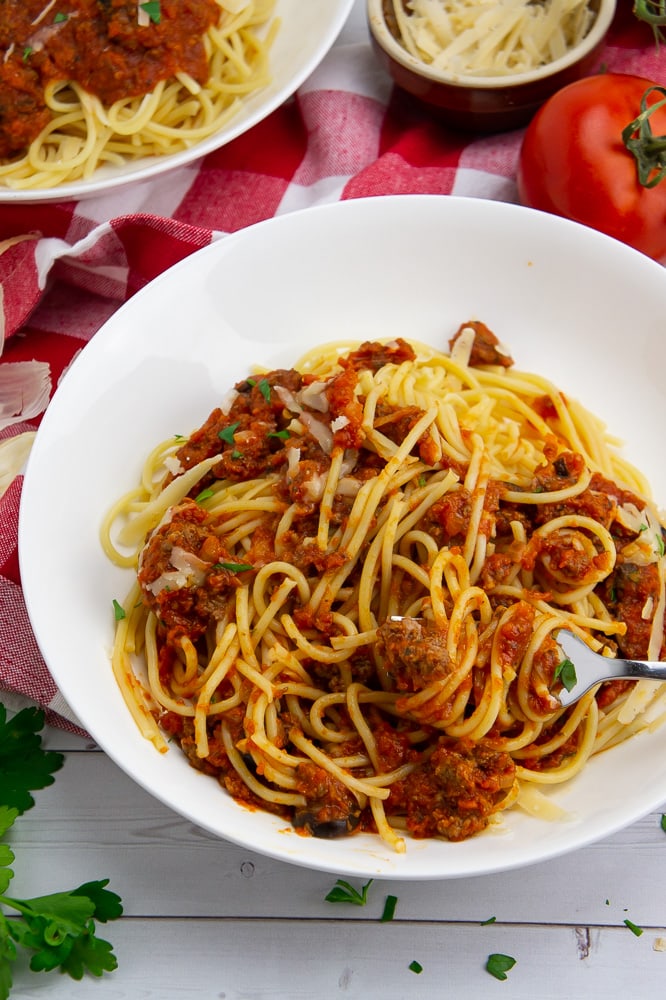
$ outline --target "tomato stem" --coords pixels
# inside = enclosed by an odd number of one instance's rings
[[[651,25],[653,30],[657,46],[664,37],[661,31],[662,27],[666,26],[666,0],[635,0],[633,8],[634,15],[639,19]]]
[[[666,135],[658,136],[653,135],[650,118],[658,108],[666,107],[666,89],[654,84],[645,91],[640,101],[641,113],[622,130],[622,140],[625,146],[633,155],[636,161],[639,182],[646,188],[654,188],[666,175]],[[648,106],[648,97],[654,92],[661,94],[662,99]]]

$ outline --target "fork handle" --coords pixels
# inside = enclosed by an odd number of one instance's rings
[[[660,661],[644,661],[628,659],[617,659],[612,662],[614,667],[613,672],[617,678],[626,679],[643,679],[666,680],[666,662]]]

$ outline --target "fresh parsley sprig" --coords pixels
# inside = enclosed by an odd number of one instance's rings
[[[120,897],[107,889],[108,879],[85,883],[72,890],[29,898],[14,897],[5,894],[15,874],[10,866],[15,860],[15,853],[8,843],[0,842],[0,1000],[8,1000],[13,983],[12,966],[20,948],[31,953],[30,968],[35,972],[57,969],[78,981],[86,972],[98,976],[117,967],[117,960],[108,942],[96,936],[96,921],[105,922],[119,918],[123,912]],[[35,708],[25,708],[8,721],[5,707],[0,702],[0,837],[3,841],[18,817],[34,805],[32,793],[53,783],[53,775],[63,764],[63,754],[42,749],[40,732],[44,724],[44,712]],[[12,911],[12,918],[8,917],[6,910]]]

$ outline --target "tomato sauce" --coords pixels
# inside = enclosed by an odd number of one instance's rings
[[[148,93],[161,81],[183,71],[203,85],[209,75],[203,40],[204,33],[219,19],[220,9],[215,0],[161,0],[143,5],[143,20],[148,13],[149,24],[139,24],[139,4],[134,0],[58,0],[51,6],[47,0],[3,0],[0,24],[0,157],[7,158],[22,152],[52,118],[44,100],[44,88],[51,81],[74,81],[107,106],[118,100]]]

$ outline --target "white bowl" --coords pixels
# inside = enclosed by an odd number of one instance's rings
[[[74,362],[44,416],[27,468],[20,517],[20,564],[27,606],[40,648],[65,698],[104,750],[145,789],[200,827],[258,852],[309,867],[351,875],[417,879],[463,876],[515,868],[564,853],[605,836],[645,815],[666,800],[666,728],[637,738],[593,759],[578,778],[552,795],[570,813],[567,821],[545,822],[514,809],[503,814],[499,826],[462,843],[409,840],[405,855],[397,855],[372,835],[356,835],[335,842],[302,837],[276,817],[239,807],[214,781],[193,770],[175,746],[162,756],[139,735],[113,679],[108,658],[113,629],[111,603],[129,590],[129,573],[109,565],[97,540],[101,519],[112,500],[135,483],[145,455],[157,441],[200,425],[228,388],[255,363],[286,367],[310,345],[335,339],[406,336],[444,346],[459,322],[476,316],[484,320],[510,348],[519,367],[543,373],[598,413],[627,444],[627,455],[649,475],[657,498],[666,499],[666,468],[663,462],[666,272],[653,261],[606,236],[556,217],[504,203],[436,196],[399,196],[344,202],[283,216],[236,233],[185,259],[137,294],[106,323]]]

